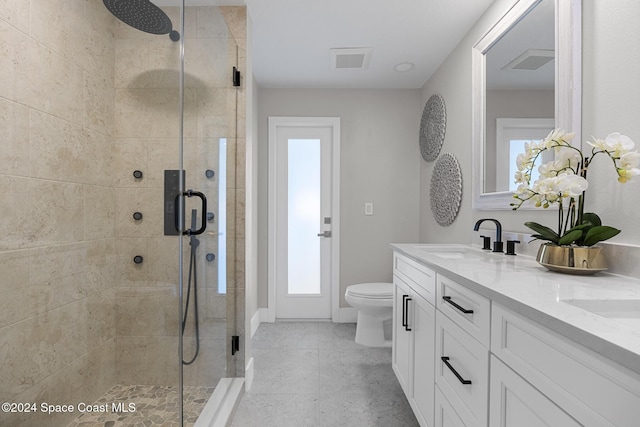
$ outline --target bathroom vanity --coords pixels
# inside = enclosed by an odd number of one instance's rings
[[[533,258],[492,253],[469,245],[393,244],[394,262],[393,369],[421,426],[495,426],[514,427],[548,425],[553,426],[639,426],[640,418],[640,280],[602,273],[595,276],[572,276],[549,272],[537,264]]]

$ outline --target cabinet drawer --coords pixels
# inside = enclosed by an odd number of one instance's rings
[[[468,425],[464,423],[453,408],[453,407],[436,387],[435,406],[436,409],[435,414],[435,427],[467,427]]]
[[[492,318],[492,330],[491,349],[494,354],[526,380],[584,426],[596,426],[637,427],[640,416],[640,375],[614,364],[589,350],[510,311],[494,303]]]
[[[402,255],[394,253],[394,274],[406,281],[416,292],[430,303],[435,306],[435,280],[436,276],[435,272],[425,266],[414,261]]]
[[[489,349],[490,341],[490,300],[438,273],[437,278],[437,308],[451,319],[459,326]]]
[[[486,426],[488,418],[488,397],[489,351],[446,316],[436,310],[436,368],[435,373],[436,383],[448,401],[453,404],[458,414],[466,425]]]
[[[579,423],[494,356],[491,356],[490,426],[529,426],[538,425],[572,427],[580,427]]]

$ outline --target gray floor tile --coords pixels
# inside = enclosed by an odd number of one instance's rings
[[[279,394],[262,394],[248,393],[242,398],[231,426],[236,427],[318,427],[318,406],[317,397],[313,395]]]
[[[356,343],[354,338],[356,330],[356,324],[352,323],[334,323],[327,322],[319,324],[319,348],[334,348],[357,349],[365,349],[366,347]]]
[[[352,393],[356,394],[377,393],[395,393],[401,389],[391,367],[391,350],[387,348],[367,348],[363,349],[320,349],[319,378],[320,393]]]
[[[253,352],[255,372],[253,386],[243,397],[233,421],[232,427],[286,427],[290,426],[355,427],[412,427],[418,424],[391,367],[391,348],[368,348],[355,343],[355,324],[309,323],[283,323],[261,324],[253,340]]]
[[[272,348],[318,349],[318,322],[277,322],[275,323],[262,323],[258,329],[252,341],[252,346],[257,349]]]
[[[310,349],[254,349],[254,380],[251,391],[255,393],[318,393],[318,350]]]
[[[350,393],[340,393],[342,394],[321,395],[318,400],[320,427],[411,427],[419,425],[405,397],[396,395],[354,395]]]

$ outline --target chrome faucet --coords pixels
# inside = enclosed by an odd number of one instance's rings
[[[474,231],[478,231],[481,224],[485,221],[493,221],[496,225],[496,239],[493,245],[493,252],[503,252],[502,232],[502,228],[501,224],[497,219],[485,218],[486,219],[481,219],[476,222],[474,226]]]

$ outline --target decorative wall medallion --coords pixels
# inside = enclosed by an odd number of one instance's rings
[[[436,163],[432,174],[431,181],[430,198],[432,211],[437,223],[443,226],[448,226],[454,221],[458,213],[461,202],[462,188],[462,179],[461,170],[458,161],[452,154],[444,153],[440,157]]]
[[[446,125],[446,113],[444,99],[440,94],[435,94],[430,97],[425,106],[423,112],[420,127],[419,142],[421,154],[424,160],[430,162],[435,160],[439,154],[444,140]]]

